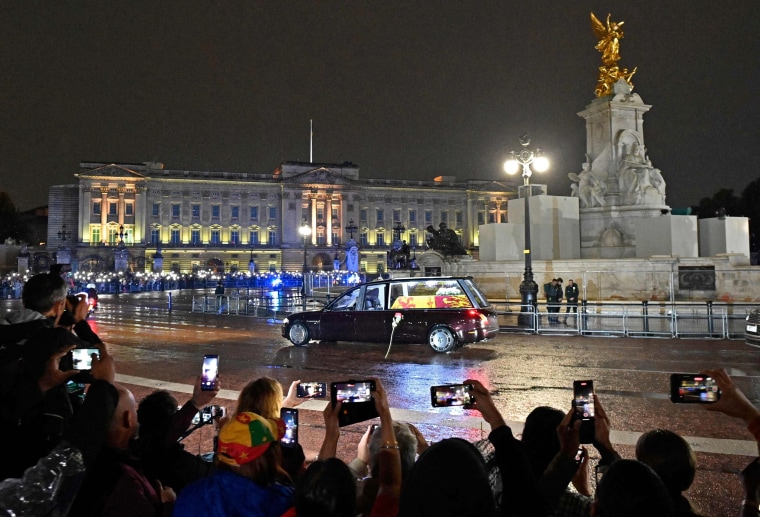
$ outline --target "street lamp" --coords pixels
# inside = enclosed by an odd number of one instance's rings
[[[350,224],[345,227],[345,229],[350,235],[350,239],[353,240],[353,236],[354,232],[358,231],[358,227],[354,224],[354,222],[352,218],[349,223]]]
[[[308,272],[307,255],[308,239],[312,232],[311,227],[305,219],[299,229],[299,233],[303,238],[304,253],[303,260],[303,271],[304,273]]]
[[[124,239],[123,241],[124,233],[124,227],[125,226],[121,225],[119,227],[119,239],[120,237],[119,245],[123,247],[124,245]]]
[[[529,200],[531,194],[530,181],[533,171],[540,172],[546,171],[549,166],[549,160],[541,155],[540,149],[529,149],[530,139],[526,133],[520,138],[521,150],[517,153],[511,151],[511,158],[504,163],[504,170],[511,175],[515,175],[522,167],[522,177],[524,181],[524,186],[528,188],[522,190],[526,193],[524,197],[524,235],[525,247],[524,251],[525,261],[524,279],[518,288],[521,294],[521,313],[519,318],[521,325],[533,321],[528,313],[534,311],[537,303],[538,286],[534,280],[532,269]]]
[[[302,296],[303,308],[305,311],[306,303],[306,277],[308,270],[307,259],[307,255],[308,239],[312,231],[310,226],[305,219],[299,229],[299,233],[303,238],[304,253],[303,262],[302,289]]]
[[[62,226],[61,230],[57,232],[58,237],[61,242],[61,245],[65,245],[65,243],[67,239],[67,237],[70,237],[71,233],[66,231],[66,225],[65,222]]]
[[[394,241],[400,241],[401,239],[401,235],[406,229],[402,223],[400,222],[402,221],[397,221],[393,227],[394,237]]]

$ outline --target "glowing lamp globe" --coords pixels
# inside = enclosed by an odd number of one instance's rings
[[[550,164],[548,158],[541,156],[535,159],[532,165],[533,169],[537,172],[544,172],[548,169]]]
[[[511,175],[512,175],[518,172],[520,168],[520,165],[517,160],[513,159],[509,159],[511,160],[507,160],[504,164],[504,168],[505,172]]]

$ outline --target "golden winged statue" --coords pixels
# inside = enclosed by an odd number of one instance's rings
[[[625,68],[618,68],[617,63],[620,59],[619,48],[623,33],[621,29],[624,22],[611,22],[609,13],[605,25],[592,13],[590,13],[592,29],[595,35],[599,40],[595,47],[602,55],[602,65],[599,69],[599,73],[595,92],[597,97],[601,97],[612,92],[613,86],[619,79],[623,79],[632,88],[631,78],[636,73],[636,68],[630,72]]]

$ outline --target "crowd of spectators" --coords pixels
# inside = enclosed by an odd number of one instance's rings
[[[260,289],[269,290],[301,288],[303,281],[303,274],[299,272],[277,271],[262,271],[253,273],[242,271],[215,272],[207,270],[200,270],[193,273],[166,272],[136,273],[129,271],[122,273],[89,273],[79,271],[75,273],[69,272],[63,276],[71,292],[82,292],[91,286],[102,294],[120,294],[136,292],[194,289],[212,289],[220,282],[227,289]],[[317,272],[313,281],[315,285],[352,286],[367,279],[367,275],[343,271]],[[27,274],[10,273],[0,277],[0,295],[3,299],[10,298],[20,298],[25,282],[34,275]]]
[[[265,377],[252,380],[241,390],[235,409],[217,419],[218,439],[213,462],[189,453],[178,443],[198,411],[212,403],[221,387],[219,379],[212,390],[202,390],[199,376],[190,399],[180,406],[171,394],[160,389],[138,402],[126,387],[115,382],[115,364],[106,344],[89,328],[83,299],[67,296],[67,285],[58,274],[40,274],[29,279],[22,294],[24,309],[0,316],[1,427],[8,444],[0,484],[0,510],[4,515],[104,516],[272,516],[400,517],[579,516],[700,516],[683,494],[693,482],[696,471],[695,454],[684,438],[669,430],[657,429],[641,434],[635,449],[635,458],[622,459],[610,439],[610,422],[601,399],[594,393],[593,447],[598,451],[600,480],[592,484],[588,446],[581,443],[580,421],[574,418],[574,412],[539,406],[529,414],[519,440],[496,407],[488,387],[470,378],[472,401],[466,408],[478,411],[491,429],[487,439],[475,443],[450,437],[430,445],[415,426],[393,420],[383,382],[375,378],[372,402],[377,416],[360,440],[355,459],[348,464],[337,457],[342,403],[328,403],[324,410],[324,438],[319,452],[280,446],[286,427],[280,416],[281,408],[297,406],[294,382],[285,393],[278,381]],[[704,371],[717,382],[723,397],[704,408],[743,420],[760,445],[760,413],[722,369]],[[730,515],[760,516],[760,458],[753,460],[740,474],[744,500]],[[70,351],[75,348],[94,348],[91,368],[83,372],[72,368]]]

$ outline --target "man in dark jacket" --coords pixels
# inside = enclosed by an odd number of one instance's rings
[[[544,289],[547,302],[547,309],[550,314],[548,318],[549,323],[558,323],[558,316],[551,314],[558,314],[560,309],[562,297],[561,278],[555,278],[549,283],[544,285]]]
[[[568,284],[565,288],[566,310],[566,315],[563,321],[563,324],[567,324],[568,315],[571,311],[577,315],[577,309],[579,293],[579,289],[572,279],[568,279]]]

